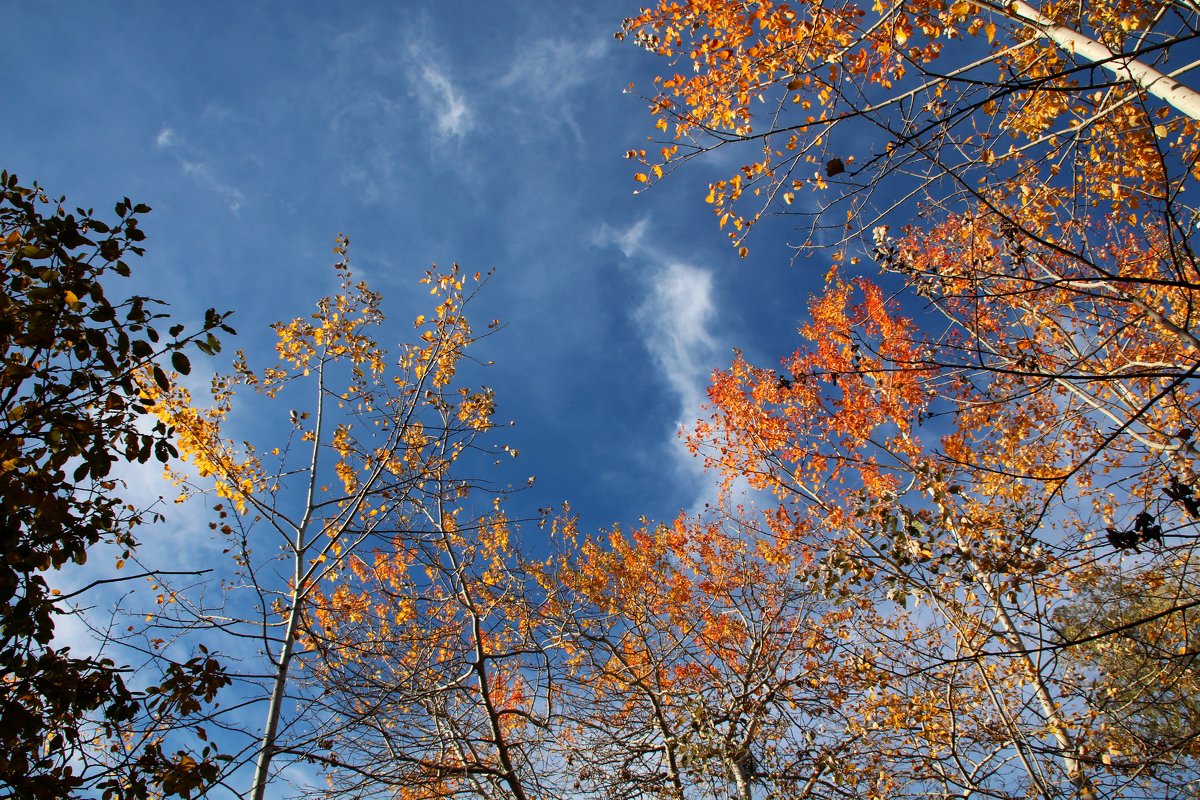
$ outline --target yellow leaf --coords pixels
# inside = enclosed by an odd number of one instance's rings
[[[1159,124],[1154,127],[1155,136],[1161,139],[1166,138],[1168,134],[1168,130],[1165,125]]]
[[[73,291],[67,290],[64,295],[66,304],[72,305],[78,302],[78,297]]]
[[[637,173],[634,177],[635,181],[643,183],[648,182],[648,176],[644,173]]]
[[[989,43],[992,43],[994,39],[996,31],[996,26],[994,22],[989,22],[985,27],[985,31]]]

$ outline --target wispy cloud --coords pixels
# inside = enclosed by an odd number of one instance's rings
[[[714,298],[714,279],[711,271],[666,254],[653,245],[650,235],[650,218],[644,217],[627,228],[618,230],[604,224],[595,237],[596,244],[616,245],[626,258],[637,264],[645,279],[646,295],[631,314],[643,344],[659,368],[667,385],[677,402],[678,416],[670,430],[663,433],[670,439],[666,444],[673,456],[680,480],[687,482],[703,502],[715,499],[713,480],[706,476],[700,462],[691,456],[677,436],[680,429],[688,429],[700,418],[713,370],[724,364],[726,349],[718,334],[719,310]]]
[[[542,110],[545,121],[552,125],[564,125],[581,147],[585,139],[577,121],[572,94],[594,77],[597,64],[605,55],[606,40],[570,41],[563,39],[543,39],[535,41],[520,41],[507,71],[498,82],[499,87],[536,100],[533,105]],[[522,105],[526,109],[531,105],[525,101]],[[544,131],[545,125],[535,127]]]
[[[422,14],[405,33],[401,47],[405,75],[410,91],[414,96],[422,118],[431,128],[435,145],[462,141],[476,126],[476,111],[467,93],[455,79],[455,70],[444,48],[438,45],[431,20]]]
[[[643,342],[663,371],[664,376],[679,401],[681,416],[678,424],[685,425],[698,418],[705,396],[707,385],[718,354],[717,342],[710,331],[715,315],[712,274],[701,268],[680,262],[670,262],[661,265],[650,277],[649,294],[638,308],[635,317],[643,334]]]
[[[217,170],[185,143],[174,129],[168,126],[163,126],[155,138],[155,145],[158,150],[169,154],[178,162],[181,172],[189,177],[199,186],[220,196],[230,211],[235,213],[245,204],[245,198],[242,192],[234,185],[220,176]]]
[[[403,28],[369,24],[342,32],[332,40],[323,79],[325,91],[322,107],[326,112],[333,153],[340,163],[341,181],[355,186],[362,198],[373,203],[397,195],[425,160],[413,151],[428,148],[438,160],[461,172],[470,159],[443,157],[447,151],[455,151],[478,125],[479,113],[445,49],[441,47],[428,12],[406,14]]]
[[[589,76],[592,63],[603,55],[604,43],[600,41],[585,43],[573,42],[560,39],[544,39],[536,41],[520,43],[508,71],[499,81],[502,87],[519,87],[527,89],[542,99],[559,100],[570,91],[584,84]]]
[[[464,93],[454,85],[444,68],[426,63],[421,65],[413,86],[419,105],[424,113],[432,119],[435,131],[440,137],[462,139],[475,125],[474,111],[468,106]]]
[[[627,259],[632,258],[642,252],[644,247],[644,239],[650,223],[650,216],[645,216],[624,230],[617,230],[605,224],[601,225],[594,239],[594,243],[603,246],[611,244],[617,245]]]

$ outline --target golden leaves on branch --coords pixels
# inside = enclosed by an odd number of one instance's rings
[[[1073,196],[1125,212],[1136,225],[1144,209],[1167,202],[1196,168],[1197,120],[1143,90],[1150,79],[1118,72],[1116,84],[1079,69],[1082,55],[1028,23],[1037,12],[956,0],[823,4],[709,0],[680,3],[664,0],[626,20],[620,34],[675,64],[690,61],[692,70],[660,74],[649,108],[658,129],[671,136],[661,160],[639,149],[626,154],[644,166],[636,180],[652,183],[668,167],[718,148],[746,145],[738,173],[714,184],[707,195],[722,228],[735,222],[731,238],[737,247],[760,218],[794,204],[794,190],[805,184],[821,193],[824,207],[887,181],[893,194],[921,193],[916,173],[878,152],[835,154],[846,163],[852,154],[868,165],[845,181],[845,193],[826,197],[833,158],[825,150],[835,130],[846,130],[848,140],[874,141],[863,130],[890,130],[885,152],[929,166],[928,175],[949,174],[977,185],[1046,184],[1061,198]],[[1151,39],[1169,46],[1175,33],[1160,24],[1160,6],[1151,2],[1046,7],[1047,23],[1061,26],[1079,41],[1097,42],[1117,53]],[[985,37],[990,51],[983,59],[970,40]],[[1137,54],[1131,58],[1153,61],[1153,54]],[[855,127],[861,119],[875,127]]]

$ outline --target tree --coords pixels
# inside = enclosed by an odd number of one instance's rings
[[[737,243],[754,223],[770,213],[797,213],[811,222],[805,247],[849,240],[868,232],[895,208],[906,223],[921,203],[928,214],[963,214],[982,204],[994,228],[1018,210],[1032,206],[1043,224],[1015,223],[1022,235],[1086,254],[1050,228],[1102,208],[1154,222],[1178,240],[1185,239],[1192,219],[1177,192],[1192,178],[1196,158],[1200,95],[1162,72],[1173,48],[1183,47],[1196,36],[1196,9],[1182,2],[1090,3],[1034,9],[1029,4],[933,0],[885,3],[736,3],[725,0],[663,1],[626,21],[621,33],[661,56],[691,60],[693,71],[660,76],[651,107],[660,129],[674,134],[659,153],[629,152],[650,169],[636,177],[650,183],[680,163],[718,148],[737,147],[754,155],[734,176],[711,185],[708,200]],[[793,211],[797,191],[817,190],[817,208]]]
[[[561,520],[557,534],[565,549],[539,576],[548,594],[546,628],[562,631],[566,655],[560,680],[563,759],[570,769],[568,791],[609,798],[755,797],[762,786],[769,795],[784,797],[856,797],[877,780],[870,751],[881,743],[854,726],[860,702],[879,685],[880,676],[843,647],[855,622],[880,621],[866,608],[837,607],[799,578],[812,555],[805,543],[775,539],[745,516],[700,521],[683,516],[670,525],[646,525],[627,533],[614,529],[605,538],[582,537],[570,519]]]
[[[537,621],[533,588],[517,559],[509,521],[500,512],[476,520],[466,516],[470,496],[459,482],[432,493],[423,527],[407,525],[388,548],[375,550],[371,561],[357,557],[313,599],[313,640],[320,655],[315,671],[326,689],[323,703],[337,714],[342,731],[323,758],[338,796],[466,797],[527,799],[558,796],[560,766],[553,759],[560,657]]]
[[[755,222],[772,213],[799,214],[809,222],[803,249],[831,246],[835,262],[872,259],[932,312],[921,323],[923,346],[894,368],[935,371],[947,380],[923,386],[965,409],[1018,416],[1058,408],[1060,391],[1070,395],[1059,438],[1075,437],[1070,461],[1034,471],[1052,486],[1114,451],[1110,441],[1134,440],[1146,464],[1141,486],[1130,490],[1143,500],[1175,481],[1190,484],[1187,448],[1195,410],[1187,391],[1200,341],[1191,331],[1197,266],[1191,240],[1194,213],[1181,193],[1197,176],[1197,94],[1156,71],[1173,49],[1195,37],[1195,10],[1183,3],[1087,4],[1038,11],[1024,4],[920,2],[861,7],[717,2],[664,3],[626,21],[624,32],[658,54],[688,56],[696,74],[662,77],[652,108],[662,129],[675,131],[656,164],[641,151],[630,153],[653,167],[642,181],[715,148],[746,145],[755,156],[732,178],[712,184],[708,199],[739,245]],[[808,187],[817,193],[815,209],[799,196]],[[1118,429],[1112,439],[1096,433],[1110,424]],[[1003,422],[1016,432],[1025,428],[1008,415]],[[894,237],[885,222],[906,224]]]
[[[477,600],[464,594],[466,565],[447,564],[444,559],[470,556],[458,550],[460,531],[455,503],[471,494],[476,481],[459,476],[483,450],[475,438],[491,429],[494,400],[490,389],[459,386],[456,370],[477,338],[463,312],[482,277],[464,278],[458,268],[429,272],[423,280],[436,300],[433,312],[414,321],[420,337],[392,359],[373,336],[383,319],[380,296],[352,277],[348,261],[348,241],[340,236],[335,250],[340,291],[319,301],[313,315],[275,324],[277,364],[255,371],[239,352],[234,374],[214,379],[212,408],[199,408],[185,389],[143,382],[158,417],[177,432],[179,449],[196,473],[177,475],[186,496],[210,491],[218,497],[216,529],[226,538],[238,572],[213,601],[181,592],[177,602],[164,605],[159,626],[213,628],[256,645],[257,652],[243,654],[251,666],[237,676],[246,704],[262,706],[261,723],[248,725],[229,714],[221,723],[247,739],[231,770],[254,761],[248,794],[259,800],[284,764],[304,760],[336,768],[356,766],[330,753],[366,750],[373,731],[383,735],[378,711],[397,707],[363,678],[380,665],[372,657],[382,646],[371,620],[389,629],[417,624],[414,620],[364,617],[373,604],[399,615],[410,600],[424,609],[417,617],[436,626],[410,645],[419,664],[435,658],[443,645],[439,599],[482,617]],[[253,389],[264,401],[255,418],[264,421],[288,403],[287,429],[269,449],[234,442],[224,432],[238,386]],[[414,590],[407,574],[424,563],[432,570]],[[387,770],[369,762],[357,767],[385,779]],[[391,671],[411,663],[398,652]]]
[[[1188,560],[1195,540],[1195,452],[1197,341],[1191,325],[1197,290],[1192,211],[1180,194],[1195,180],[1197,117],[1194,92],[1162,77],[1166,57],[1195,36],[1196,11],[1180,4],[1046,6],[1040,12],[1022,3],[746,4],[716,2],[661,3],[626,22],[625,32],[661,55],[691,59],[694,75],[664,75],[651,108],[673,137],[654,158],[631,152],[648,166],[643,183],[715,148],[740,147],[752,155],[737,175],[711,185],[709,199],[736,243],[771,213],[799,213],[806,221],[805,249],[830,246],[835,267],[809,309],[800,347],[769,369],[740,359],[713,379],[711,413],[691,440],[730,485],[743,478],[779,495],[766,520],[780,538],[802,538],[823,555],[816,577],[842,596],[874,596],[879,603],[920,603],[921,612],[894,611],[926,632],[893,669],[905,682],[922,675],[952,681],[966,692],[936,708],[936,728],[957,732],[937,747],[952,763],[914,752],[949,781],[944,791],[1037,792],[1178,792],[1193,766],[1183,741],[1170,741],[1130,780],[1089,756],[1109,734],[1077,690],[1080,675],[1056,654],[1121,651],[1119,631],[1078,627],[1064,638],[1053,617],[1123,570],[1113,551],[1156,561]],[[1183,582],[1174,607],[1142,606],[1122,623],[1138,630],[1162,613],[1182,613],[1196,601]],[[992,711],[970,728],[950,726],[949,707]],[[866,258],[881,268],[878,279],[850,274]],[[1123,702],[1126,728],[1149,724]],[[999,763],[1019,764],[1024,777],[999,770]],[[963,683],[962,664],[973,665],[973,681]]]
[[[1200,738],[1200,710],[1197,706],[1195,623],[1198,590],[1194,562],[1186,558],[1141,566],[1127,574],[1114,575],[1080,588],[1077,598],[1057,610],[1055,619],[1062,642],[1077,643],[1063,652],[1069,664],[1078,674],[1075,689],[1100,719],[1104,737],[1095,742],[1096,759],[1108,768],[1126,775],[1152,773],[1181,776],[1178,794],[1187,792],[1186,784],[1195,780],[1195,759]]]
[[[4,267],[0,304],[0,412],[0,675],[0,790],[5,796],[55,798],[96,790],[106,797],[188,796],[206,786],[218,770],[214,751],[165,753],[162,732],[183,725],[227,681],[218,664],[205,653],[183,663],[167,663],[162,684],[142,691],[126,685],[123,668],[105,656],[78,656],[54,641],[55,618],[71,610],[67,602],[87,589],[64,596],[51,588],[52,575],[85,563],[98,545],[112,545],[127,559],[137,546],[137,529],[146,515],[121,497],[122,482],[111,474],[115,465],[172,461],[177,455],[166,425],[149,426],[148,407],[138,389],[137,376],[145,372],[165,389],[172,385],[161,364],[168,360],[180,374],[189,370],[188,346],[209,354],[219,350],[218,332],[232,333],[223,315],[209,309],[199,332],[186,333],[183,325],[172,325],[165,337],[158,330],[167,318],[154,299],[136,295],[114,303],[107,295],[115,277],[130,276],[129,257],[144,254],[138,217],[151,209],[125,199],[115,205],[116,222],[104,222],[88,210],[67,211],[64,200],[51,201],[37,184],[27,187],[7,172],[0,174],[0,254]]]

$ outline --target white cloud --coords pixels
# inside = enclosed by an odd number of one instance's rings
[[[624,231],[614,229],[607,225],[602,223],[593,240],[595,244],[603,246],[611,244],[616,244],[626,258],[631,258],[643,251],[645,234],[650,222],[650,218],[648,214],[640,219]]]
[[[419,77],[414,86],[419,104],[425,113],[433,119],[436,132],[442,137],[463,138],[474,126],[474,115],[461,92],[452,82],[446,72],[426,63],[420,70]]]
[[[700,413],[712,371],[717,366],[723,351],[712,331],[717,315],[717,308],[713,300],[713,277],[710,271],[663,254],[649,241],[650,217],[644,216],[622,231],[603,223],[592,240],[599,245],[616,245],[627,259],[649,262],[650,268],[646,271],[647,295],[633,314],[645,346],[659,366],[679,401],[682,424],[690,424]]]
[[[701,268],[679,262],[669,262],[661,265],[650,277],[650,294],[636,311],[636,319],[642,331],[645,345],[657,363],[679,401],[682,416],[679,422],[685,425],[699,417],[709,379],[717,358],[718,346],[710,330],[715,314],[712,274]]]
[[[210,166],[204,163],[181,161],[182,171],[193,178],[200,186],[209,189],[222,196],[227,206],[231,212],[236,212],[244,205],[245,198],[241,191],[234,186],[218,178]]]
[[[678,435],[680,430],[689,430],[701,416],[713,370],[727,364],[727,348],[718,333],[719,309],[714,299],[714,281],[712,271],[663,254],[650,240],[650,217],[644,217],[622,231],[603,224],[593,240],[599,245],[616,245],[627,258],[639,264],[639,272],[646,276],[646,295],[633,313],[633,318],[645,347],[660,370],[667,385],[677,402],[678,416],[669,431],[664,431],[665,445],[673,458],[678,478],[696,493],[695,508],[717,499],[716,482],[704,470],[701,462],[692,456]]]
[[[400,192],[414,163],[420,162],[410,154],[417,141],[437,152],[456,147],[477,127],[478,113],[468,91],[456,79],[456,69],[438,43],[428,13],[417,12],[400,33],[371,25],[339,34],[332,42],[332,55],[323,79],[327,90],[321,106],[328,109],[328,128],[341,162],[341,180],[357,187],[365,201],[376,202]],[[441,159],[458,171],[465,167],[463,158]]]
[[[606,40],[599,39],[588,42],[576,42],[559,39],[543,39],[538,41],[518,43],[515,55],[507,71],[498,82],[499,87],[535,99],[534,107],[539,108],[548,124],[519,129],[523,131],[543,131],[548,127],[563,125],[570,131],[581,149],[585,140],[576,119],[571,93],[594,78],[598,63],[605,54]],[[527,98],[520,106],[527,109],[530,105]]]
[[[453,70],[444,51],[436,44],[429,20],[422,17],[407,34],[402,52],[406,76],[423,119],[432,124],[435,144],[443,144],[451,140],[461,140],[475,128],[476,114],[465,91],[453,80]]]
[[[603,56],[605,42],[601,40],[585,43],[545,39],[540,41],[521,43],[507,73],[500,80],[500,86],[524,88],[544,99],[559,99],[571,90],[584,84],[591,75],[593,63]]]
[[[218,172],[207,162],[194,156],[194,148],[189,148],[174,129],[168,126],[163,126],[155,138],[155,148],[171,155],[178,162],[181,172],[189,177],[199,186],[220,196],[230,211],[236,213],[245,203],[245,196],[236,186],[219,176]]]

